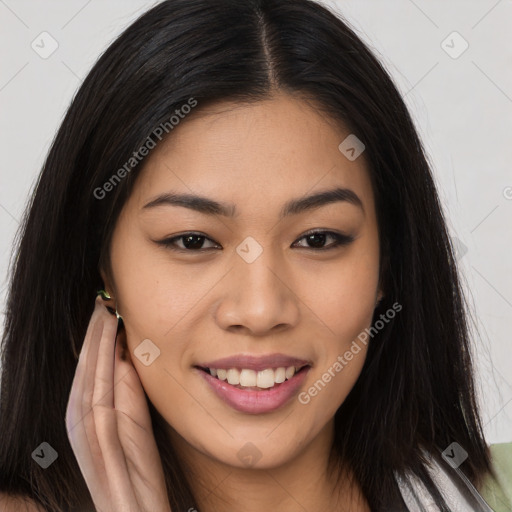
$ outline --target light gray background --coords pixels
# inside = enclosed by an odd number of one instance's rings
[[[369,43],[396,81],[415,119],[433,166],[452,236],[456,238],[460,262],[478,332],[474,333],[481,400],[484,412],[485,431],[490,442],[512,441],[512,343],[510,331],[512,324],[512,170],[511,130],[512,126],[512,46],[509,39],[512,26],[512,0],[445,1],[407,0],[324,1],[342,14],[365,41]],[[3,323],[8,266],[14,236],[26,202],[57,128],[74,93],[97,58],[113,39],[139,15],[156,3],[142,0],[78,0],[56,1],[0,0],[0,134],[0,303]],[[30,47],[33,41],[42,46],[40,34],[46,30],[58,43],[58,49],[47,59],[42,58]],[[457,58],[452,58],[442,47],[451,46],[451,52],[457,52],[462,48],[460,39],[448,35],[458,32],[470,46]]]

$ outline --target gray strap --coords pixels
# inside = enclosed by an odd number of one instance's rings
[[[433,481],[443,496],[451,512],[494,512],[484,499],[459,468],[453,468],[452,475],[444,468],[434,458],[430,457],[431,467],[427,467],[430,475]],[[404,501],[407,507],[410,512],[438,512],[438,508],[424,485],[415,475],[409,474],[405,479],[396,475],[397,482]]]

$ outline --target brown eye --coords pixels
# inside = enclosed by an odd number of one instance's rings
[[[306,234],[298,240],[305,240],[308,245],[307,247],[302,246],[303,248],[315,250],[327,250],[347,245],[353,241],[354,237],[330,231],[315,231]],[[334,242],[326,246],[324,245],[327,239],[334,238]]]
[[[216,247],[203,247],[206,240],[212,242],[214,241],[200,233],[192,233],[186,233],[170,238],[157,242],[160,244],[172,250],[191,252],[203,252],[209,250]],[[182,247],[177,242],[182,240]]]

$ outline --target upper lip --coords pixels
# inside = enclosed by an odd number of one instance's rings
[[[242,354],[223,358],[199,364],[197,366],[204,368],[227,369],[233,368],[246,369],[251,369],[255,371],[261,371],[270,368],[288,367],[292,366],[297,367],[301,367],[311,365],[309,361],[279,353],[263,355],[258,356]]]

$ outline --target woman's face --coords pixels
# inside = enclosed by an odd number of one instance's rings
[[[130,356],[149,399],[184,444],[209,457],[232,466],[274,467],[292,459],[323,433],[354,384],[363,366],[367,348],[360,342],[358,352],[352,343],[370,324],[379,292],[379,242],[373,194],[364,156],[349,160],[338,147],[350,132],[342,132],[308,103],[283,94],[249,105],[224,103],[193,114],[172,131],[172,136],[153,149],[116,226],[110,251],[113,283],[106,282],[123,317]],[[223,206],[219,209],[198,200],[173,202],[164,196],[195,195]],[[336,189],[348,189],[329,202],[307,198]],[[200,368],[208,366],[227,371],[231,384]],[[304,368],[286,380],[286,367]],[[339,233],[347,243],[335,246],[336,238],[326,232]],[[311,230],[324,233],[307,237]]]

